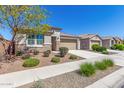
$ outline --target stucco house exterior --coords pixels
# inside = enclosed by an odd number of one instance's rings
[[[10,41],[4,38],[3,36],[0,35],[0,40],[1,42],[0,42],[0,57],[5,54],[5,49],[7,49],[10,43]],[[4,46],[3,45],[4,44]],[[4,49],[4,48],[6,48]]]
[[[123,40],[119,37],[114,37],[116,44],[123,44]]]
[[[16,50],[23,50],[28,48],[29,49],[35,49],[41,52],[47,50],[54,50],[52,51],[58,50],[60,42],[60,30],[62,30],[61,28],[51,27],[51,30],[49,31],[45,34],[44,35],[40,34],[22,34],[20,33],[16,35],[15,40]]]
[[[80,39],[80,49],[88,50],[92,50],[92,46],[93,44],[97,44],[101,46],[102,46],[102,40],[100,36],[95,34],[81,34],[83,35],[79,35]]]
[[[93,34],[85,34],[77,36],[75,35],[66,34],[61,32],[62,29],[61,28],[51,27],[51,30],[47,32],[47,33],[43,35],[37,34],[29,34],[31,35],[23,34],[18,34],[15,39],[16,43],[15,42],[16,46],[16,50],[23,50],[27,48],[32,49],[36,49],[41,52],[46,50],[50,50],[55,51],[59,49],[59,47],[66,47],[70,49],[71,50],[79,49],[90,50],[92,49],[92,45],[95,44],[100,44],[98,45],[102,46],[102,40],[100,36]]]
[[[107,48],[111,48],[112,45],[116,44],[116,39],[114,37],[108,36],[104,36],[106,37],[102,37],[102,46]]]

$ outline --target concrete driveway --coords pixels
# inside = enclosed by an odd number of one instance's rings
[[[120,66],[124,66],[124,52],[120,51],[113,50],[109,50],[110,52],[114,52],[115,53],[116,51],[116,54],[110,55],[106,55],[92,52],[83,50],[69,50],[69,53],[82,57],[88,59],[92,58],[93,61],[93,59],[96,60],[100,60],[106,58],[112,59],[115,63],[115,64]]]
[[[114,50],[108,49],[108,53],[109,52],[117,53],[113,55],[120,56],[124,57],[124,51],[116,50]]]
[[[90,52],[91,51],[79,50],[69,50],[69,53],[79,56],[85,58],[89,58],[100,57],[98,56],[102,57],[100,56],[106,56],[106,55],[98,53]]]

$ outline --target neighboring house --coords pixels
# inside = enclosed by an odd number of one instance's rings
[[[113,45],[116,44],[116,41],[114,37],[108,36],[104,36],[106,37],[102,37],[102,46],[108,48],[109,48]]]
[[[67,47],[68,49],[72,49],[72,50],[76,49],[80,49],[79,44],[80,46],[79,37],[77,36],[63,33],[60,33],[60,47]]]
[[[4,55],[5,54],[5,50],[6,48],[7,49],[10,43],[10,41],[1,36],[0,37],[0,56]],[[4,47],[3,45],[4,43]],[[4,48],[5,45],[5,49]]]
[[[123,44],[123,40],[122,39],[118,37],[114,37],[116,44]]]
[[[89,50],[93,49],[92,48],[93,43],[94,44],[98,44],[98,45],[102,46],[102,40],[100,36],[99,35],[91,34],[81,34],[83,35],[79,35],[80,39],[80,49]]]
[[[41,52],[45,51],[46,50],[51,50],[53,51],[58,50],[60,42],[60,32],[61,28],[51,27],[51,30],[49,31],[45,34],[44,35],[40,34],[17,34],[16,38],[15,36],[16,46],[16,50],[21,50],[29,48],[30,49],[36,49]]]

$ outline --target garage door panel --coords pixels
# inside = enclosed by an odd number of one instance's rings
[[[66,39],[62,39],[60,43],[60,47],[66,47],[70,49],[71,50],[77,49],[77,45],[76,40],[71,40],[67,39],[66,41]]]

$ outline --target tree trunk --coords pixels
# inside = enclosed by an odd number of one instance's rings
[[[15,55],[15,39],[14,41],[16,34],[15,32],[11,41],[7,50],[8,53],[11,59],[12,54],[13,55]]]

